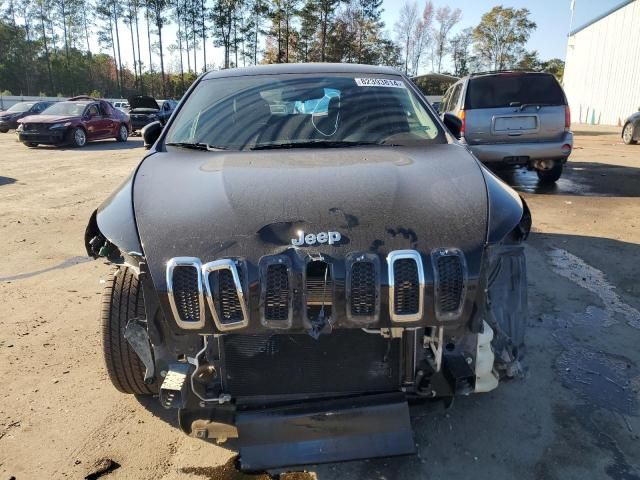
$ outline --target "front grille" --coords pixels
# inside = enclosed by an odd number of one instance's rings
[[[42,132],[46,132],[50,129],[48,128],[52,125],[40,123],[28,123],[24,124],[24,126],[25,131]]]
[[[329,335],[322,335],[316,340],[306,334],[278,335],[225,335],[222,340],[225,362],[225,387],[232,396],[303,394],[353,393],[396,390],[400,385],[400,339],[384,338],[380,335],[368,334],[359,329],[349,330],[336,330]]]
[[[332,305],[333,282],[330,265],[323,261],[313,261],[307,264],[305,284],[306,288],[306,298],[307,306],[313,306]]]
[[[420,305],[420,286],[417,263],[414,259],[406,258],[402,258],[395,261],[393,265],[394,278],[395,282],[394,295],[394,309],[396,314],[401,315],[408,315],[418,313]]]
[[[218,270],[217,289],[218,294],[217,296],[219,312],[219,319],[224,324],[239,322],[243,320],[243,313],[233,277],[232,273],[229,269]],[[209,277],[216,275],[213,271]],[[241,269],[237,272],[241,276]],[[242,278],[240,280],[242,285]]]
[[[459,255],[443,255],[438,257],[436,261],[437,275],[437,283],[436,292],[439,311],[445,314],[457,312],[461,306],[463,290],[464,290],[464,277],[462,259]]]
[[[280,321],[289,319],[289,297],[290,293],[289,286],[289,279],[287,266],[282,264],[274,264],[267,267],[266,277],[264,315],[266,320],[273,320]]]
[[[200,308],[198,283],[200,274],[197,268],[190,266],[178,265],[173,270],[172,286],[175,305],[180,319],[185,322],[199,322],[201,313]]]
[[[351,268],[351,293],[350,310],[352,316],[372,316],[375,314],[376,298],[376,273],[374,263],[369,261],[355,262]]]
[[[248,289],[244,282],[247,278],[245,262],[228,259],[215,260],[202,266],[205,283],[207,302],[215,324],[218,329],[223,331],[246,327],[249,321],[248,310],[245,300],[245,293]]]

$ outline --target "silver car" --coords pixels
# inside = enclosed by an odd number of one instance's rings
[[[536,171],[540,180],[544,182],[554,182],[559,179],[573,146],[573,135],[570,130],[570,112],[564,91],[552,74],[538,72],[507,71],[473,74],[461,79],[450,87],[443,98],[439,113],[455,115],[462,120],[461,139],[480,161],[491,166],[508,165],[522,166]]]

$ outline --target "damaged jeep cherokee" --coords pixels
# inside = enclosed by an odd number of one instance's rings
[[[495,389],[501,379],[518,375],[527,315],[527,286],[523,245],[532,223],[525,201],[487,170],[455,138],[461,126],[455,117],[440,119],[408,78],[392,69],[372,66],[318,64],[265,66],[206,73],[195,82],[164,129],[151,123],[143,133],[150,150],[127,181],[92,214],[85,236],[89,255],[106,258],[117,267],[106,287],[101,319],[105,362],[111,383],[122,393],[158,395],[164,408],[176,409],[181,429],[196,437],[222,440],[235,437],[242,470],[257,470],[330,461],[413,453],[414,447],[407,402],[417,399],[446,399]]]

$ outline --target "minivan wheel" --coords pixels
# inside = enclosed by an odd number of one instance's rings
[[[119,142],[126,142],[128,138],[128,133],[129,135],[128,129],[126,125],[120,125],[119,129],[118,130],[118,134],[115,139]]]
[[[637,143],[637,140],[634,140],[633,137],[634,132],[634,128],[633,124],[629,122],[624,127],[622,137],[624,143],[628,145]]]
[[[29,148],[34,148],[38,147],[39,144],[37,143],[28,142],[24,142],[24,145],[28,147]]]
[[[554,183],[561,177],[563,170],[563,164],[557,161],[552,168],[548,170],[536,170],[538,178],[541,183]]]
[[[114,387],[122,393],[145,395],[157,393],[156,387],[144,383],[144,375],[146,370],[141,360],[124,337],[124,330],[129,320],[138,317],[145,317],[144,301],[142,289],[137,276],[132,269],[125,267],[120,267],[113,274],[106,284],[103,295],[101,318],[102,343],[104,360],[109,378]]]
[[[0,128],[0,133],[6,133],[10,130],[7,128]]]

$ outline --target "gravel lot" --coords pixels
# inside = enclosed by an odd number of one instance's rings
[[[617,129],[599,129],[576,126],[576,147],[566,173],[555,188],[541,189],[530,171],[504,175],[526,198],[533,213],[534,231],[528,243],[530,310],[525,379],[502,384],[495,392],[457,399],[452,409],[445,411],[439,402],[412,408],[418,456],[317,466],[309,474],[281,476],[291,478],[350,479],[472,478],[477,479],[640,479],[640,274],[640,146],[623,146]],[[81,150],[23,147],[12,133],[0,135],[0,375],[5,385],[0,393],[0,480],[44,478],[85,478],[103,458],[115,462],[108,478],[169,479],[179,478],[210,479],[268,478],[238,474],[229,461],[236,455],[233,450],[187,437],[178,430],[174,413],[163,410],[156,401],[118,394],[108,382],[102,361],[97,319],[102,285],[111,267],[84,257],[83,234],[90,213],[131,171],[143,154],[142,141],[133,138],[125,145],[110,141],[91,144]]]

